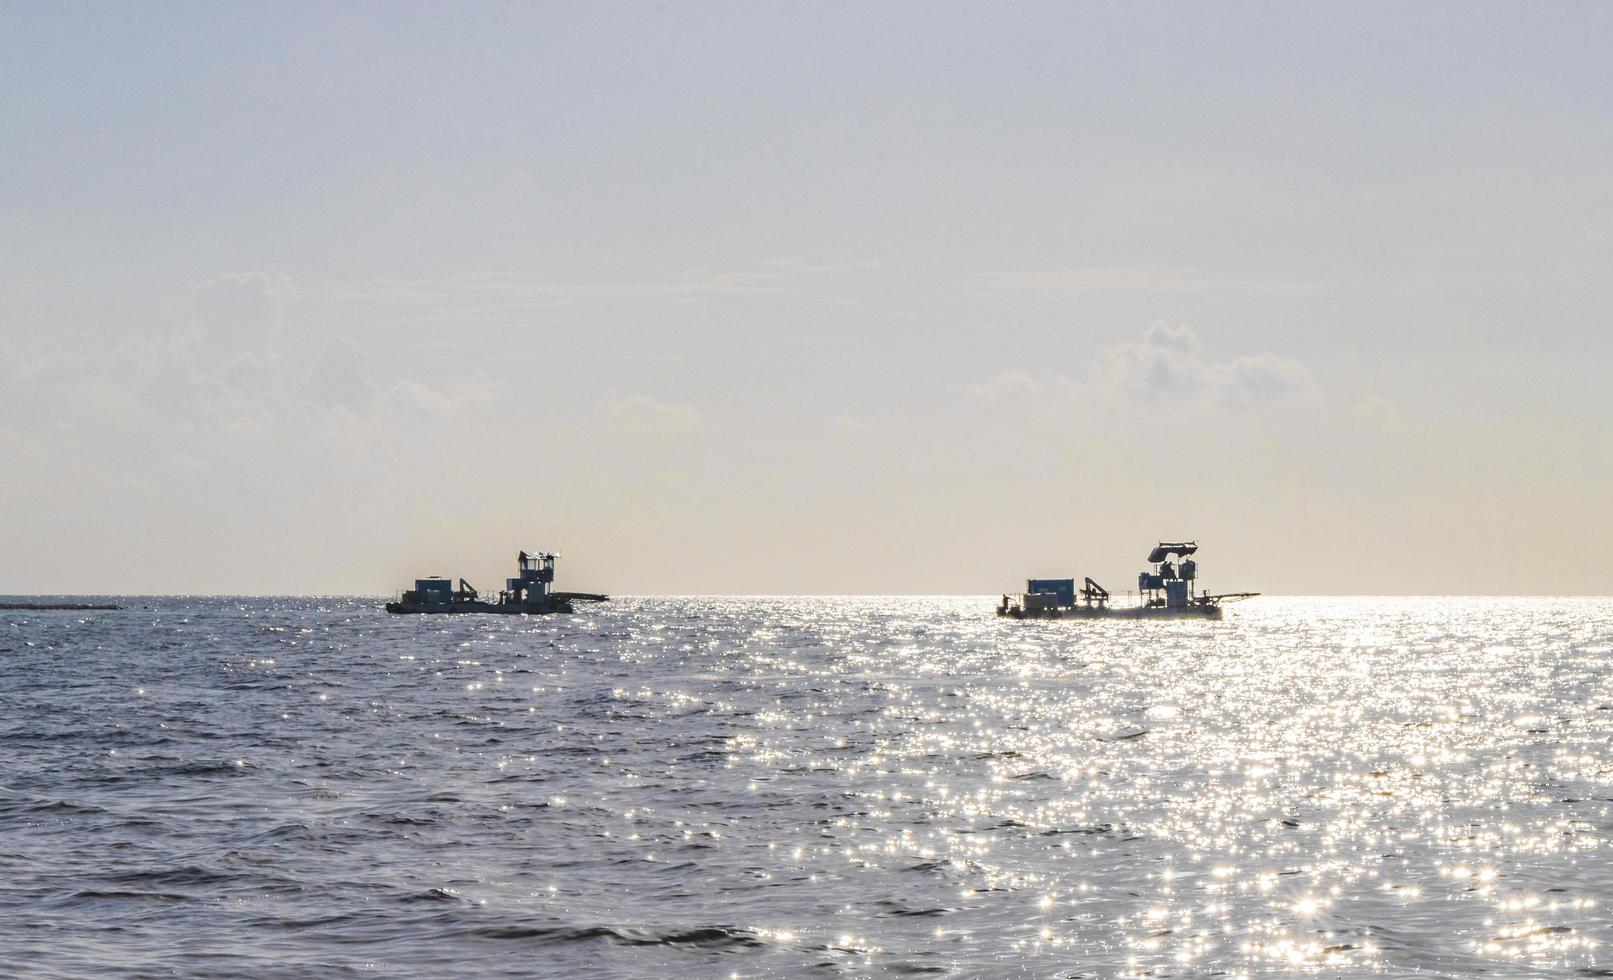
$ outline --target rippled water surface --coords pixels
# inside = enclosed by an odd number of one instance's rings
[[[1613,601],[1597,599],[1261,599],[1237,605],[1223,623],[1020,622],[995,619],[990,598],[623,599],[572,617],[388,617],[371,601],[339,599],[129,599],[123,612],[0,612],[0,970],[33,976],[153,975],[990,976],[1248,975],[1569,977],[1613,975],[1612,868]]]

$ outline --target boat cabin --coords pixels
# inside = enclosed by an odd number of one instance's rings
[[[1191,557],[1198,549],[1196,542],[1162,542],[1150,552],[1147,560],[1153,567],[1152,572],[1146,571],[1139,574],[1138,589],[1145,605],[1177,609],[1185,608],[1194,601],[1197,576],[1197,562]]]
[[[555,576],[555,563],[557,555],[553,553],[528,553],[523,550],[518,555],[518,577],[506,579],[506,589],[500,598],[500,602],[523,603],[545,603]]]

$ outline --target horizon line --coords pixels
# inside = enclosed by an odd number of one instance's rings
[[[193,598],[220,599],[304,599],[311,598],[384,600],[395,593],[289,593],[267,592],[217,593],[163,592],[145,593],[0,593],[0,599],[170,599]],[[987,598],[1015,592],[994,591],[975,593],[930,592],[859,592],[737,593],[721,592],[699,593],[657,592],[609,594],[612,599],[678,598],[742,598],[765,599],[794,598]],[[1386,593],[1317,592],[1313,593],[1259,593],[1249,598],[1305,599],[1311,598],[1613,598],[1613,594],[1568,592],[1474,593]]]

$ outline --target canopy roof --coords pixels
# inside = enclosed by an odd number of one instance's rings
[[[1185,557],[1196,552],[1198,547],[1196,542],[1162,542],[1150,552],[1147,561],[1151,563],[1158,563],[1163,561],[1173,554]]]

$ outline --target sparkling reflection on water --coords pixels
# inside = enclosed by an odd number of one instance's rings
[[[0,924],[10,963],[33,975],[318,973],[768,976],[930,973],[961,976],[1277,975],[1588,976],[1610,971],[1608,809],[1613,796],[1613,601],[1597,599],[1260,599],[1235,607],[1224,623],[1003,622],[981,598],[627,599],[570,618],[388,617],[352,600],[149,600],[119,613],[5,613],[1,619]]]

